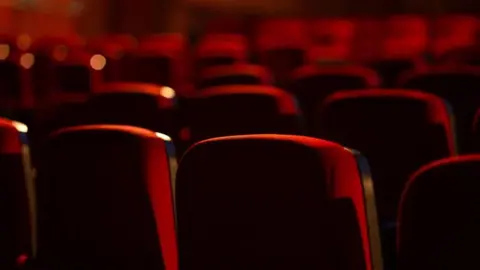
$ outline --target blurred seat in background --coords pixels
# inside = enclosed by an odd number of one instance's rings
[[[251,64],[232,64],[234,65],[218,66],[205,69],[201,72],[199,82],[196,88],[197,91],[211,87],[229,85],[272,85],[272,79],[270,73],[262,66]]]
[[[478,90],[480,87],[480,69],[475,67],[463,66],[433,66],[426,70],[414,71],[405,74],[401,79],[399,84],[403,87],[411,89],[417,89],[434,94],[445,99],[451,104],[455,120],[456,129],[459,140],[459,148],[461,152],[469,152],[471,144],[471,129],[473,120],[480,103],[480,94]]]
[[[307,21],[291,19],[272,19],[263,21],[258,25],[255,39],[256,49],[259,63],[269,69],[273,74],[276,85],[283,87],[287,82],[289,73],[304,64],[306,60],[306,52],[310,43],[308,34]]]
[[[186,122],[191,132],[191,139],[193,143],[205,139],[214,137],[232,135],[272,133],[279,134],[304,134],[305,131],[303,125],[300,112],[296,106],[295,98],[288,93],[282,90],[271,86],[239,85],[228,85],[208,88],[191,97],[188,101],[190,105],[186,108]]]
[[[314,130],[315,123],[313,118],[318,104],[331,94],[341,90],[353,90],[370,88],[374,88],[380,85],[380,79],[375,71],[362,66],[354,65],[346,63],[328,63],[322,64],[319,63],[302,66],[294,71],[291,78],[292,83],[287,89],[298,98],[300,106],[305,116],[310,133]]]

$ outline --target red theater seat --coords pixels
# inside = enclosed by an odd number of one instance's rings
[[[35,95],[35,99],[42,103],[43,99],[47,97],[55,86],[56,81],[55,76],[55,62],[61,62],[66,60],[70,53],[84,50],[84,42],[79,36],[55,37],[46,36],[33,41],[30,51],[35,56],[34,63],[32,67],[32,73]]]
[[[419,16],[411,15],[397,15],[391,17],[385,22],[384,29],[384,38],[382,44],[381,58],[388,59],[408,58],[422,54],[427,49],[428,35],[428,25],[426,19]]]
[[[351,55],[353,42],[355,37],[355,25],[353,21],[347,19],[335,18],[329,19],[317,19],[312,21],[310,27],[310,32],[314,49],[309,49],[309,58],[314,61],[323,59],[328,60],[345,60],[350,59]]]
[[[40,150],[48,136],[52,132],[58,129],[83,124],[86,112],[86,103],[89,97],[102,83],[102,71],[106,64],[106,58],[100,55],[94,55],[81,49],[71,48],[62,45],[54,48],[47,66],[42,72],[46,71],[44,85],[41,93],[36,92],[36,105],[32,129],[33,148],[36,152],[34,154],[34,163],[41,159],[44,153]]]
[[[480,240],[479,229],[478,207],[480,203],[478,193],[480,186],[478,180],[480,176],[480,155],[470,155],[441,160],[423,167],[412,176],[403,194],[399,212],[398,243],[399,265],[398,269],[402,270],[439,269],[472,269],[480,266],[475,246]]]
[[[300,115],[293,96],[277,88],[269,86],[239,85],[231,85],[208,88],[192,96],[188,101],[188,105],[186,114],[187,122],[190,127],[193,141],[197,141],[207,138],[230,135],[270,133],[289,134],[302,134],[303,130],[300,119]]]
[[[179,90],[185,78],[185,66],[184,57],[186,44],[182,35],[178,34],[160,34],[150,36],[145,38],[141,41],[132,66],[131,77],[126,78],[127,81],[132,81],[157,84],[171,87]]]
[[[175,99],[175,91],[168,87],[162,87],[154,85],[141,83],[110,83],[99,86],[84,102],[68,103],[64,103],[51,107],[45,109],[38,113],[36,137],[41,140],[37,143],[43,146],[43,142],[51,132],[62,128],[90,124],[108,124],[129,125],[136,126],[164,133],[174,138],[178,128],[177,129],[176,115],[174,97]]]
[[[328,97],[320,106],[317,115],[317,136],[340,143],[346,146],[360,151],[367,157],[371,165],[374,176],[377,203],[381,219],[394,219],[399,198],[409,174],[428,162],[455,154],[455,146],[450,113],[444,100],[431,94],[409,90],[373,90],[349,91],[338,92]]]
[[[0,268],[9,270],[18,268],[17,261],[18,258],[26,256],[32,257],[33,231],[34,221],[33,216],[35,215],[32,196],[33,188],[33,179],[27,140],[26,136],[27,128],[24,124],[13,122],[4,118],[0,118],[0,224]]]
[[[33,88],[31,68],[35,60],[34,54],[28,53],[23,53],[12,49],[11,45],[0,43],[0,111],[13,110],[28,109],[32,109],[34,105]]]
[[[269,85],[273,82],[269,72],[262,66],[250,64],[236,64],[232,65],[212,67],[202,71],[200,77],[200,81],[197,87],[197,90],[216,86],[233,85]]]
[[[85,40],[80,36],[76,34],[71,34],[73,35],[49,35],[43,36],[34,40],[32,45],[36,48],[46,48],[59,45],[64,45],[70,47],[83,47],[85,44]]]
[[[347,63],[350,62],[351,52],[350,48],[343,44],[342,45],[338,44],[336,45],[334,44],[330,46],[316,45],[309,48],[306,54],[306,63],[317,63],[328,62],[328,61],[332,62],[336,61],[337,62],[343,62]]]
[[[437,95],[447,100],[451,103],[455,119],[457,130],[459,136],[460,150],[463,152],[467,151],[470,144],[471,137],[471,124],[477,109],[480,103],[480,93],[478,90],[480,87],[480,68],[460,66],[440,66],[421,71],[414,71],[405,75],[400,81],[400,85],[406,88],[417,89]]]
[[[248,41],[244,36],[235,34],[207,34],[200,42],[197,48],[196,57],[196,64],[199,70],[213,66],[226,65],[237,63],[247,62],[248,58]]]
[[[376,18],[368,17],[366,18],[358,18],[354,20],[355,26],[355,32],[353,44],[352,56],[352,60],[361,63],[366,63],[378,59],[382,37],[382,28],[383,22]]]
[[[442,99],[430,94],[408,90],[393,90],[382,89],[378,90],[368,90],[337,92],[326,99],[319,109],[316,116],[316,136],[339,143],[353,149],[359,150],[370,161],[375,187],[375,196],[382,232],[382,245],[384,252],[385,267],[389,269],[395,265],[395,221],[400,195],[410,174],[423,165],[435,160],[456,154],[454,135],[447,106]]]
[[[463,46],[448,50],[448,51],[443,54],[438,58],[438,62],[443,65],[450,65],[452,66],[457,65],[461,66],[463,65],[480,66],[480,48],[475,45],[470,46]]]
[[[267,19],[260,23],[257,28],[257,48],[261,50],[275,49],[277,47],[289,46],[300,48],[308,44],[309,37],[308,34],[307,22],[300,19]],[[275,45],[274,41],[281,42]]]
[[[427,64],[422,57],[411,57],[413,58],[393,59],[383,59],[370,62],[366,65],[376,71],[382,79],[382,84],[381,84],[383,88],[392,88],[397,86],[398,80],[402,78],[403,74],[409,72],[413,70],[424,69]]]
[[[334,143],[307,137],[279,135],[247,135],[216,138],[201,142],[190,148],[183,158],[178,170],[176,195],[180,266],[184,269],[348,269],[354,270],[382,268],[372,186],[367,163],[359,154]]]
[[[29,51],[35,55],[35,63],[32,68],[32,73],[35,89],[35,93],[36,97],[41,98],[48,92],[54,80],[52,73],[54,73],[53,62],[56,59],[65,59],[70,50],[81,50],[84,46],[84,41],[78,36],[74,35],[74,36],[59,37],[51,36],[47,36],[34,40]]]
[[[91,96],[87,103],[87,110],[84,116],[85,123],[94,124],[115,124],[136,126],[164,133],[174,138],[177,131],[176,115],[175,92],[172,88],[143,83],[109,83],[101,86],[96,93]]]
[[[299,100],[300,105],[304,113],[310,128],[314,125],[312,117],[319,102],[323,101],[328,95],[340,90],[348,90],[370,88],[378,87],[380,83],[380,79],[374,71],[365,67],[339,63],[341,64],[321,65],[315,64],[304,66],[294,71],[292,77],[292,83],[289,89]]]
[[[305,63],[306,59],[306,53],[309,43],[309,38],[307,24],[304,20],[284,19],[274,19],[264,21],[258,26],[256,40],[256,47],[260,64],[264,65],[271,71],[279,85],[283,85],[291,71]]]
[[[175,223],[172,191],[175,160],[171,143],[166,135],[139,128],[126,126],[96,125],[69,128],[53,133],[49,139],[39,172],[37,181],[39,222],[39,240],[36,267],[40,269],[90,269],[94,270],[107,269],[132,270],[141,269],[178,269],[175,233]]]
[[[138,45],[137,39],[130,35],[124,34],[125,35],[120,34],[118,35],[107,35],[94,38],[89,40],[87,44],[87,47],[89,51],[95,54],[99,54],[103,56],[107,59],[107,63],[103,71],[103,79],[106,81],[122,81],[127,75],[128,71],[128,67],[131,63],[131,57],[133,52],[137,49]]]
[[[379,50],[379,54],[377,59],[370,61],[368,65],[379,73],[383,79],[382,86],[388,88],[395,87],[395,83],[400,75],[404,72],[418,67],[424,65],[422,55],[426,51],[428,38],[428,32],[427,21],[422,17],[411,15],[398,15],[388,18],[382,28],[383,36]]]
[[[88,99],[91,93],[95,91],[101,83],[102,77],[101,71],[105,65],[106,58],[97,56],[83,51],[70,50],[66,52],[65,58],[54,59],[52,63],[53,79],[43,99],[38,99],[39,106],[35,116],[36,125],[35,130],[44,135],[37,135],[44,138],[52,131],[59,128],[75,125],[81,123],[81,119],[84,109],[85,103]]]
[[[106,58],[101,55],[93,55],[84,51],[70,51],[65,59],[54,61],[55,83],[51,89],[53,96],[48,99],[53,98],[54,100],[63,99],[69,100],[71,96],[74,100],[78,98],[83,100],[85,96],[94,91],[103,81],[101,72],[106,65]]]
[[[135,50],[138,46],[138,42],[136,38],[131,35],[127,34],[116,34],[112,35],[104,35],[90,39],[87,43],[87,48],[92,51],[99,53],[103,51],[108,50],[110,44],[117,44],[122,49],[126,51],[131,51]]]
[[[453,49],[456,49],[462,47],[474,45],[477,43],[477,36],[479,20],[476,17],[467,15],[447,15],[436,18],[433,22],[431,27],[433,32],[430,49],[434,56],[439,56]]]
[[[231,16],[231,14],[226,13],[224,14],[218,14],[213,18],[209,18],[206,22],[204,26],[204,32],[208,34],[233,34],[244,33],[246,29],[245,21],[243,16],[239,17]]]

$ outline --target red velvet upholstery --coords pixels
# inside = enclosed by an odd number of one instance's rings
[[[410,179],[402,197],[399,213],[398,242],[399,270],[440,269],[456,269],[475,268],[479,266],[478,256],[475,247],[480,240],[478,210],[479,198],[477,193],[480,187],[478,180],[480,176],[480,155],[469,155],[440,160],[427,165],[418,170]]]
[[[247,135],[216,138],[200,142],[189,149],[182,159],[177,176],[176,200],[177,204],[180,265],[182,269],[318,269],[377,269],[381,264],[373,192],[366,163],[355,153],[337,144],[308,137],[279,135]]]
[[[49,139],[37,182],[39,209],[39,244],[37,260],[38,267],[42,269],[117,269],[123,270],[144,269],[178,269],[175,233],[175,222],[172,191],[175,159],[170,139],[164,135],[136,127],[108,125],[70,127],[53,133]]]

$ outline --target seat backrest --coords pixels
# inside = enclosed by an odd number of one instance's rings
[[[453,131],[447,106],[442,99],[430,94],[409,90],[394,90],[381,89],[377,90],[344,91],[334,94],[326,99],[320,106],[316,115],[316,137],[331,140],[361,152],[370,162],[375,185],[377,205],[382,224],[387,224],[395,220],[400,195],[409,176],[421,166],[434,160],[455,154],[455,148]]]
[[[440,56],[438,59],[438,63],[446,65],[459,65],[459,66],[463,65],[480,66],[480,50],[475,44],[470,46],[460,46],[456,48],[453,48],[442,54]]]
[[[176,111],[175,100],[175,92],[172,88],[143,83],[109,83],[101,86],[96,93],[89,98],[85,111],[85,123],[92,124],[100,124],[104,123],[109,124],[129,125],[141,127],[163,133],[173,137],[175,132],[175,115]]]
[[[178,34],[160,34],[147,37],[142,40],[134,58],[131,72],[131,76],[127,77],[126,80],[148,83],[152,83],[177,88],[181,81],[185,79],[185,61],[184,57],[186,44],[183,36]]]
[[[471,126],[477,109],[480,103],[480,94],[478,90],[480,87],[480,69],[471,67],[462,67],[456,66],[452,67],[435,67],[426,71],[407,73],[400,83],[402,87],[413,89],[417,89],[437,95],[448,101],[452,106],[459,138],[459,147],[462,152],[468,151],[468,148],[471,141]]]
[[[256,46],[258,50],[263,51],[281,48],[303,48],[309,43],[308,28],[308,22],[300,19],[268,19],[263,21],[257,26],[256,37]]]
[[[128,81],[136,81],[146,83],[156,84],[161,85],[167,85],[171,86],[172,78],[172,62],[170,58],[163,56],[142,56],[135,58],[135,66],[138,67],[136,73],[131,75],[135,76],[132,78],[129,77]]]
[[[382,29],[383,23],[380,19],[371,17],[365,17],[363,18],[358,18],[354,21],[356,30],[355,33],[352,56],[352,59],[358,62],[368,62],[377,59],[380,55],[380,49],[382,38]]]
[[[248,58],[248,44],[247,40],[244,36],[236,34],[207,34],[200,42],[197,48],[196,57],[196,66],[200,71],[204,68],[221,65],[229,64],[246,62]]]
[[[0,118],[0,240],[0,269],[15,269],[17,265],[17,260],[22,256],[32,257],[35,230],[34,232],[34,212],[32,192],[33,179],[31,177],[31,169],[29,159],[28,143],[26,139],[27,126],[21,123],[14,122],[4,118]]]
[[[477,36],[479,20],[475,16],[463,15],[444,15],[433,20],[431,28],[432,29],[431,46],[430,51],[437,56],[443,54],[450,50],[465,46],[475,45]]]
[[[318,45],[324,45],[346,43],[351,43],[354,37],[355,33],[355,25],[353,21],[348,19],[342,18],[327,18],[323,19],[317,19],[311,22],[310,29],[313,40],[314,43]]]
[[[13,108],[15,104],[19,104],[21,99],[23,90],[22,87],[24,85],[22,75],[22,68],[19,64],[12,60],[0,60],[0,100],[0,106],[5,107],[9,106],[10,103]]]
[[[87,96],[101,83],[102,79],[101,71],[106,65],[106,57],[99,55],[94,55],[84,50],[65,49],[65,52],[53,51],[54,56],[52,60],[52,65],[53,79],[52,83],[47,91],[47,95],[48,101],[66,101],[77,98]],[[59,47],[54,50],[64,50]]]
[[[310,128],[312,127],[313,122],[312,118],[315,112],[318,103],[323,101],[329,95],[340,90],[349,90],[370,88],[379,86],[380,80],[376,73],[372,70],[362,66],[350,65],[339,65],[323,66],[316,64],[304,66],[294,71],[292,78],[292,83],[288,89],[298,98],[301,107],[306,117]]]
[[[138,46],[138,40],[134,36],[127,34],[109,34],[95,37],[88,40],[86,47],[91,51],[97,53],[104,53],[108,51],[109,45],[114,44],[118,45],[120,50],[125,52],[135,50]]]
[[[57,67],[56,71],[59,85],[62,91],[69,92],[79,93],[90,92],[91,88],[90,81],[91,83],[90,76],[90,72],[88,67],[79,65],[65,65],[61,67]]]
[[[234,17],[230,16],[227,12],[226,14],[216,14],[220,17],[215,16],[215,18],[210,18],[206,21],[203,29],[205,34],[229,34],[227,35],[234,34],[241,34],[247,31],[247,27],[246,22],[243,17]]]
[[[51,35],[47,35],[33,40],[32,48],[37,49],[44,50],[44,49],[48,50],[55,46],[62,45],[70,47],[80,48],[84,46],[85,45],[85,41],[80,35],[74,34],[73,35],[57,36]]]
[[[345,60],[350,59],[351,55],[353,42],[355,37],[355,25],[352,20],[340,18],[326,18],[324,19],[317,19],[310,22],[310,31],[312,38],[312,42],[314,45],[314,49],[309,49],[308,58],[313,60],[318,59],[328,59]]]
[[[39,240],[37,264],[40,269],[120,269],[124,270],[143,269],[177,269],[177,256],[175,234],[175,222],[172,191],[174,187],[173,177],[174,151],[168,136],[143,129],[129,126],[95,125],[91,126],[80,126],[64,129],[51,134],[46,149],[44,158],[39,170],[37,186],[39,221]]]
[[[102,83],[102,75],[101,71],[106,64],[106,58],[100,55],[93,55],[85,51],[69,49],[60,47],[54,50],[67,50],[63,52],[56,51],[52,54],[59,54],[48,61],[51,69],[45,67],[52,76],[46,79],[45,83],[49,86],[39,95],[36,101],[38,105],[35,112],[36,122],[36,129],[38,137],[46,138],[50,132],[57,129],[81,124],[86,103],[89,97]]]
[[[386,19],[384,31],[384,38],[382,44],[382,58],[399,58],[416,56],[424,52],[427,48],[428,36],[428,24],[424,17],[413,15],[396,15]]]
[[[192,147],[182,159],[177,176],[176,200],[177,204],[180,266],[184,269],[313,269],[381,269],[372,185],[368,179],[368,165],[359,163],[356,154],[334,143],[307,137],[279,135],[247,135],[216,138],[201,142]]]
[[[273,49],[263,52],[260,58],[260,64],[266,67],[271,72],[274,77],[275,85],[282,87],[284,87],[289,83],[288,78],[294,70],[307,63],[307,51],[303,49],[295,48],[279,48],[277,49]]]
[[[423,167],[412,176],[403,194],[398,219],[399,224],[398,231],[398,246],[399,270],[442,269],[462,269],[480,267],[475,246],[480,240],[478,210],[479,200],[478,191],[480,187],[478,180],[480,176],[480,155],[468,155],[436,161]]]
[[[306,54],[309,42],[307,23],[306,21],[293,19],[274,19],[268,20],[261,23],[258,28],[256,40],[256,47],[260,64],[266,66],[273,74],[278,85],[283,86],[286,82],[285,80],[294,69],[306,63],[307,54]]]
[[[32,53],[23,53],[15,44],[4,43],[0,36],[0,109],[31,109],[33,106],[33,98],[32,79],[30,69],[35,59]]]
[[[299,134],[303,133],[300,117],[294,98],[289,94],[280,89],[269,86],[239,85],[232,85],[209,88],[201,91],[190,99],[187,114],[187,121],[190,126],[193,140],[196,141],[208,138],[231,135],[269,133],[290,134]]]
[[[231,85],[268,85],[272,83],[272,80],[269,72],[264,67],[251,64],[236,64],[232,65],[226,65],[213,67],[206,69],[201,73],[199,82],[197,86],[197,90],[218,86]]]
[[[109,82],[114,81],[120,81],[126,78],[125,74],[128,74],[129,65],[131,64],[132,56],[133,52],[138,48],[138,40],[130,34],[108,34],[89,39],[87,45],[87,49],[92,53],[100,54],[106,58],[108,63],[102,71],[104,80]]]
[[[421,57],[414,57],[410,58],[404,57],[405,58],[379,59],[368,63],[368,67],[369,67],[376,71],[382,79],[381,87],[386,88],[392,88],[397,87],[397,82],[404,74],[414,70],[420,69],[424,67],[425,63]]]
[[[35,92],[38,97],[42,97],[48,94],[49,91],[56,87],[55,82],[55,62],[57,61],[61,62],[66,60],[71,51],[80,51],[84,49],[84,40],[76,35],[62,37],[48,36],[34,40],[30,50],[35,54],[35,62],[32,68],[32,73],[35,83]]]

